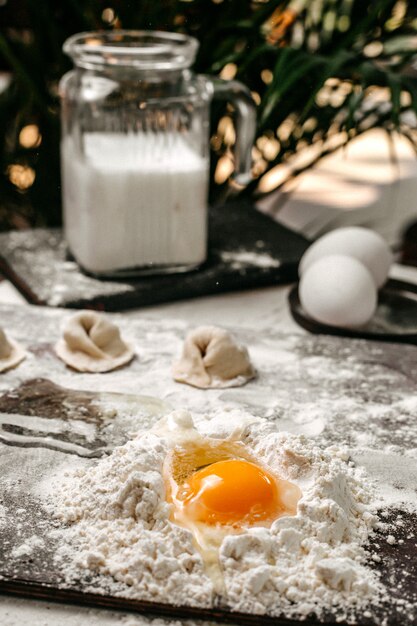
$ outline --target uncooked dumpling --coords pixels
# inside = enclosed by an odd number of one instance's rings
[[[15,341],[9,337],[9,339],[1,327],[0,330],[0,373],[16,366],[27,356],[25,350]]]
[[[66,323],[63,329],[63,336],[55,346],[56,353],[67,365],[79,371],[86,372],[106,372],[117,368],[131,361],[135,354],[133,348],[122,340],[118,327],[100,314],[92,311],[81,311],[70,318]]]
[[[256,372],[251,363],[247,349],[236,343],[235,339],[226,331],[216,327],[208,326],[198,328],[190,332],[186,337],[181,358],[173,367],[173,377],[177,381],[201,388],[217,388],[243,385],[255,376]]]

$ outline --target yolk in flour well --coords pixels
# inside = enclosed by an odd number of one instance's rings
[[[177,495],[177,499],[182,505],[184,513],[191,519],[209,524],[226,524],[233,525],[240,522],[251,524],[269,519],[273,519],[283,513],[284,507],[280,499],[279,488],[273,476],[268,472],[254,463],[239,459],[230,459],[216,462],[195,472],[182,485]]]
[[[172,447],[165,460],[163,470],[166,488],[166,499],[172,505],[171,521],[191,531],[196,545],[201,554],[216,591],[220,594],[224,592],[224,583],[219,558],[219,550],[222,542],[226,535],[243,533],[249,526],[260,526],[269,527],[274,520],[285,515],[295,515],[297,511],[297,504],[302,494],[298,486],[273,474],[243,443],[236,441],[221,441],[195,434],[193,438]]]
[[[269,526],[273,520],[284,515],[294,515],[301,492],[298,486],[276,476],[262,463],[240,442],[221,442],[204,438],[204,442],[188,442],[182,446],[175,446],[168,455],[164,467],[164,474],[167,487],[167,500],[174,505],[172,520],[183,525],[188,525],[188,522],[213,526],[233,526],[235,533],[238,528],[253,525]]]

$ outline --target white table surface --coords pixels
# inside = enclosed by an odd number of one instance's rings
[[[234,327],[255,327],[259,329],[274,326],[283,331],[305,333],[292,319],[287,302],[288,286],[278,286],[249,291],[217,295],[146,308],[146,316],[157,318],[182,319],[193,325],[204,324],[224,325]],[[160,619],[148,619],[130,614],[93,609],[87,609],[59,604],[21,599],[0,595],[0,626],[143,626],[151,624],[155,626],[178,626],[187,622],[183,620],[174,622]],[[398,232],[402,229],[405,223],[413,216],[417,219],[417,208],[414,204],[415,195],[413,191],[413,207],[409,203],[410,194],[397,195],[402,198],[400,207],[393,207],[390,216],[390,224],[396,224]],[[0,284],[0,303],[9,303],[18,306],[28,306],[25,300],[9,282],[3,280]],[[417,283],[417,268],[394,265],[391,272],[392,277],[408,280]],[[292,201],[294,208],[298,201],[305,203],[307,183],[304,181],[297,201],[297,193],[293,194]],[[407,168],[408,188],[415,185],[417,191],[417,161],[415,161],[415,183],[410,173],[412,168]],[[379,214],[385,226],[387,218],[387,213],[385,209]],[[378,227],[378,212],[373,212],[373,226]],[[355,204],[355,223],[362,223]],[[311,185],[315,187],[314,174],[310,174]],[[294,212],[295,217],[300,216],[300,206]],[[129,311],[125,315],[134,316],[136,311]],[[319,230],[325,230],[325,217],[323,222]],[[392,165],[387,162],[384,166],[391,169]],[[361,160],[361,168],[367,167],[365,163]],[[317,207],[317,194],[313,202]],[[392,184],[397,185],[399,180],[394,180]],[[323,175],[322,170],[319,174],[321,181]],[[330,219],[334,222],[334,212]],[[300,222],[299,230],[303,230]],[[306,211],[310,210],[306,204]]]

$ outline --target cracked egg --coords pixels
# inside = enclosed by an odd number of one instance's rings
[[[159,433],[168,439],[169,450],[163,466],[163,474],[166,490],[166,501],[171,504],[171,521],[191,531],[216,590],[222,592],[223,582],[219,561],[219,549],[225,535],[241,533],[253,526],[269,527],[278,517],[296,514],[298,501],[302,495],[298,486],[278,476],[241,441],[216,439],[202,435],[196,430],[188,413],[174,412]]]

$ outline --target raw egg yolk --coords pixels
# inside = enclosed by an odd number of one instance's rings
[[[251,462],[237,459],[232,459],[215,462],[193,473],[181,486],[176,498],[182,503],[182,509],[188,518],[210,524],[235,524],[240,521],[252,524],[264,520],[272,519],[284,509],[280,501],[278,486],[274,477],[261,467]]]

